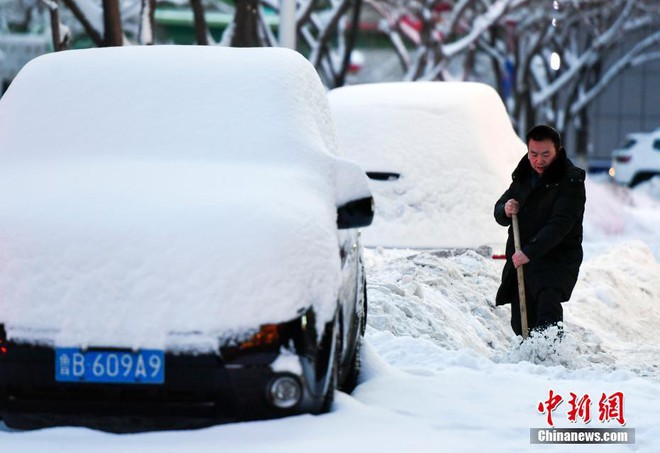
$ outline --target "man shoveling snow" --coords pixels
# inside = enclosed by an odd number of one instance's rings
[[[512,304],[511,324],[515,334],[527,336],[521,317],[521,304],[526,310],[527,326],[533,331],[541,331],[555,325],[561,326],[563,315],[561,302],[568,301],[576,283],[583,256],[582,245],[583,229],[582,225],[585,203],[585,172],[574,165],[567,157],[561,142],[560,134],[554,128],[544,125],[539,125],[532,128],[526,135],[528,151],[512,174],[512,183],[495,204],[494,217],[500,225],[509,227],[506,249],[507,260],[502,273],[502,281],[496,296],[496,305]],[[519,296],[516,270],[525,265],[524,289],[525,299]],[[520,232],[520,250],[515,250],[512,220],[517,215]]]

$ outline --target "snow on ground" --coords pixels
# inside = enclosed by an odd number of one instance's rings
[[[561,451],[656,452],[660,447],[660,316],[660,199],[658,178],[633,190],[611,186],[605,181],[589,180],[585,246],[586,257],[572,301],[565,304],[566,336],[554,354],[547,354],[547,342],[540,338],[521,347],[508,326],[509,307],[494,307],[494,296],[503,263],[471,252],[443,258],[438,251],[367,249],[369,316],[361,382],[351,396],[338,392],[332,412],[321,416],[304,415],[279,420],[233,424],[192,431],[153,433],[120,436],[78,428],[59,428],[30,432],[13,432],[0,428],[1,451],[22,452],[94,452],[255,451],[264,447],[273,452],[434,451]],[[548,399],[551,390],[565,399],[552,414],[556,427],[620,428],[618,420],[599,421],[599,398],[621,392],[624,396],[625,427],[636,429],[635,445],[547,445],[541,448],[530,444],[530,428],[547,428],[547,413],[538,412],[538,404]],[[569,421],[568,416],[570,393],[591,398],[591,423]]]

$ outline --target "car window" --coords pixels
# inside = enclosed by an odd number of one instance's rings
[[[623,146],[623,149],[629,149],[633,147],[637,142],[637,140],[633,139],[628,139]]]
[[[392,172],[383,172],[367,171],[366,173],[369,179],[383,181],[392,181],[397,180],[401,177],[400,173]]]
[[[660,151],[660,139],[655,139],[653,145],[653,149],[657,151]]]

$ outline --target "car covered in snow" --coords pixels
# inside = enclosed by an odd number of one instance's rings
[[[660,129],[656,129],[655,131],[648,133],[641,132],[628,134],[622,147],[612,152],[612,164],[610,168],[609,173],[615,182],[633,187],[640,183],[656,176],[660,176]]]
[[[526,145],[516,136],[500,96],[489,85],[473,82],[394,82],[347,86],[331,90],[328,95],[341,147],[348,157],[363,166],[370,177],[370,184],[376,203],[374,223],[363,235],[364,244],[370,246],[425,248],[477,248],[483,246],[502,249],[506,235],[492,218],[493,204],[509,185],[511,172],[526,152]]]
[[[336,388],[351,390],[357,380],[360,342],[366,323],[366,287],[359,228],[371,223],[373,203],[364,169],[340,156],[324,89],[312,65],[296,52],[284,49],[241,49],[187,46],[148,46],[67,51],[38,57],[23,68],[0,103],[0,416],[9,427],[30,428],[53,425],[81,425],[116,431],[203,426],[226,421],[269,418],[301,413],[320,413],[329,410]]]

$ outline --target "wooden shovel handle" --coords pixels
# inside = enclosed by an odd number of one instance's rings
[[[528,328],[525,291],[523,266],[518,266],[517,271],[518,291],[522,331],[522,335],[525,340],[528,336]],[[521,251],[520,235],[517,215],[513,214],[512,217],[512,222],[515,252]]]

